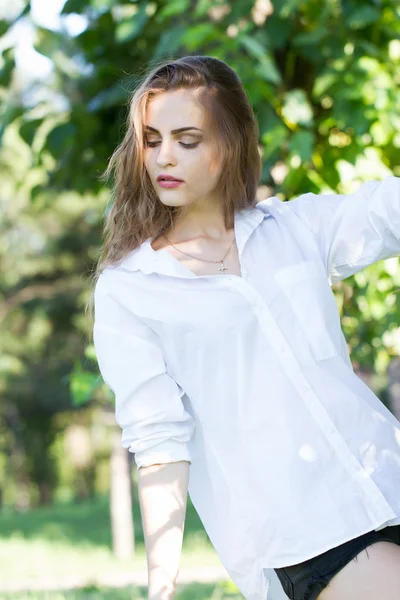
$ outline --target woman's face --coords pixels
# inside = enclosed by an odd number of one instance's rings
[[[170,92],[164,92],[152,98],[148,104],[144,126],[145,166],[153,186],[161,202],[168,206],[179,206],[198,205],[212,207],[221,199],[216,197],[215,189],[220,177],[221,168],[214,139],[205,122],[205,110],[196,100],[196,91],[182,89]],[[179,186],[170,188],[162,187],[157,179],[161,175],[169,175],[184,181]],[[173,132],[182,128],[189,128],[185,131]]]

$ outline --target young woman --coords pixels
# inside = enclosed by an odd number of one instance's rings
[[[140,501],[148,563],[149,599],[173,598],[180,559],[187,491],[225,568],[248,600],[266,600],[270,581],[268,570],[275,572],[290,600],[399,600],[400,592],[400,423],[353,371],[330,285],[379,260],[400,254],[400,178],[364,183],[354,195],[303,195],[286,203],[274,197],[255,203],[261,168],[256,119],[237,74],[225,63],[209,56],[191,56],[157,65],[133,93],[125,137],[111,159],[106,175],[115,172],[115,198],[105,224],[105,242],[95,292],[94,340],[101,374],[116,396],[116,419],[122,429],[122,445],[134,453],[138,468]]]

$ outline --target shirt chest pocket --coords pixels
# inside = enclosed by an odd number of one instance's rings
[[[335,335],[340,329],[340,320],[334,295],[322,270],[315,261],[304,261],[279,270],[274,275],[286,297],[311,347],[314,357],[318,360],[326,359],[339,353],[333,340]]]

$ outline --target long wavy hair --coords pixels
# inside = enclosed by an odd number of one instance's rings
[[[104,241],[97,264],[90,277],[90,284],[93,289],[85,310],[92,324],[94,311],[93,293],[96,282],[101,272],[108,266],[119,264],[125,256],[144,242],[173,227],[174,221],[185,207],[169,207],[160,202],[145,168],[144,157],[145,142],[144,135],[144,124],[147,105],[154,96],[161,93],[181,89],[199,90],[198,100],[205,110],[206,120],[210,131],[214,132],[219,157],[222,161],[221,175],[217,187],[221,195],[226,229],[233,228],[234,212],[254,206],[261,173],[261,157],[259,149],[259,129],[257,121],[241,81],[236,72],[224,62],[211,56],[187,56],[173,60],[164,60],[153,66],[129,97],[126,130],[123,140],[113,153],[101,178],[105,182],[113,178],[111,204],[106,212],[103,230]]]

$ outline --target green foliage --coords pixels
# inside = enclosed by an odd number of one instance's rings
[[[73,371],[70,376],[70,386],[73,402],[74,405],[79,406],[88,402],[93,396],[94,391],[102,381],[99,376],[91,372],[83,371],[80,363],[76,363]]]
[[[351,348],[353,361],[359,366],[375,371],[380,375],[385,374],[391,357],[399,356],[400,352],[399,320],[400,308],[400,271],[397,258],[380,262],[359,272],[352,278],[337,285],[337,296],[340,300],[343,314],[342,323],[346,338]]]
[[[48,134],[39,163],[44,164],[44,155],[47,151],[57,160],[49,173],[49,185],[58,189],[99,190],[97,180],[119,138],[124,115],[123,105],[136,78],[129,74],[140,74],[151,59],[188,53],[209,53],[224,59],[237,70],[245,84],[257,113],[268,107],[289,130],[287,137],[275,142],[278,152],[264,148],[269,159],[263,182],[288,197],[307,191],[317,179],[322,187],[337,190],[338,174],[337,161],[339,157],[354,163],[355,157],[371,146],[382,148],[381,161],[396,168],[394,158],[398,144],[399,98],[397,93],[399,73],[398,41],[400,26],[395,2],[386,0],[377,7],[366,1],[339,3],[333,0],[326,2],[275,1],[272,14],[257,17],[252,1],[228,5],[222,2],[200,1],[139,2],[129,5],[115,1],[67,0],[63,14],[80,13],[88,17],[88,26],[83,33],[72,39],[61,33],[37,28],[36,49],[53,60],[60,78],[59,86],[69,105],[63,123]],[[294,185],[276,185],[271,176],[271,166],[282,159],[289,166],[294,154],[308,164],[302,178],[288,174]],[[262,120],[261,140],[266,147],[276,130],[275,119]],[[64,65],[72,62],[76,66],[70,74]],[[313,149],[324,159],[313,158]]]
[[[102,390],[102,396],[109,401],[113,401],[114,395],[104,383],[99,373],[88,371],[84,368],[81,361],[77,360],[74,365],[74,368],[69,377],[69,382],[73,405],[78,407],[87,403],[91,400],[98,389]],[[96,358],[94,345],[92,344],[85,348],[85,356],[92,362],[92,366],[96,369]]]
[[[1,600],[143,600],[146,596],[147,592],[147,588],[143,586],[134,585],[121,588],[99,587],[92,585],[80,589],[54,592],[43,592],[11,593],[3,595]],[[176,590],[175,597],[179,600],[240,600],[244,598],[230,580],[213,583],[201,583],[197,582],[189,584],[178,584]]]

